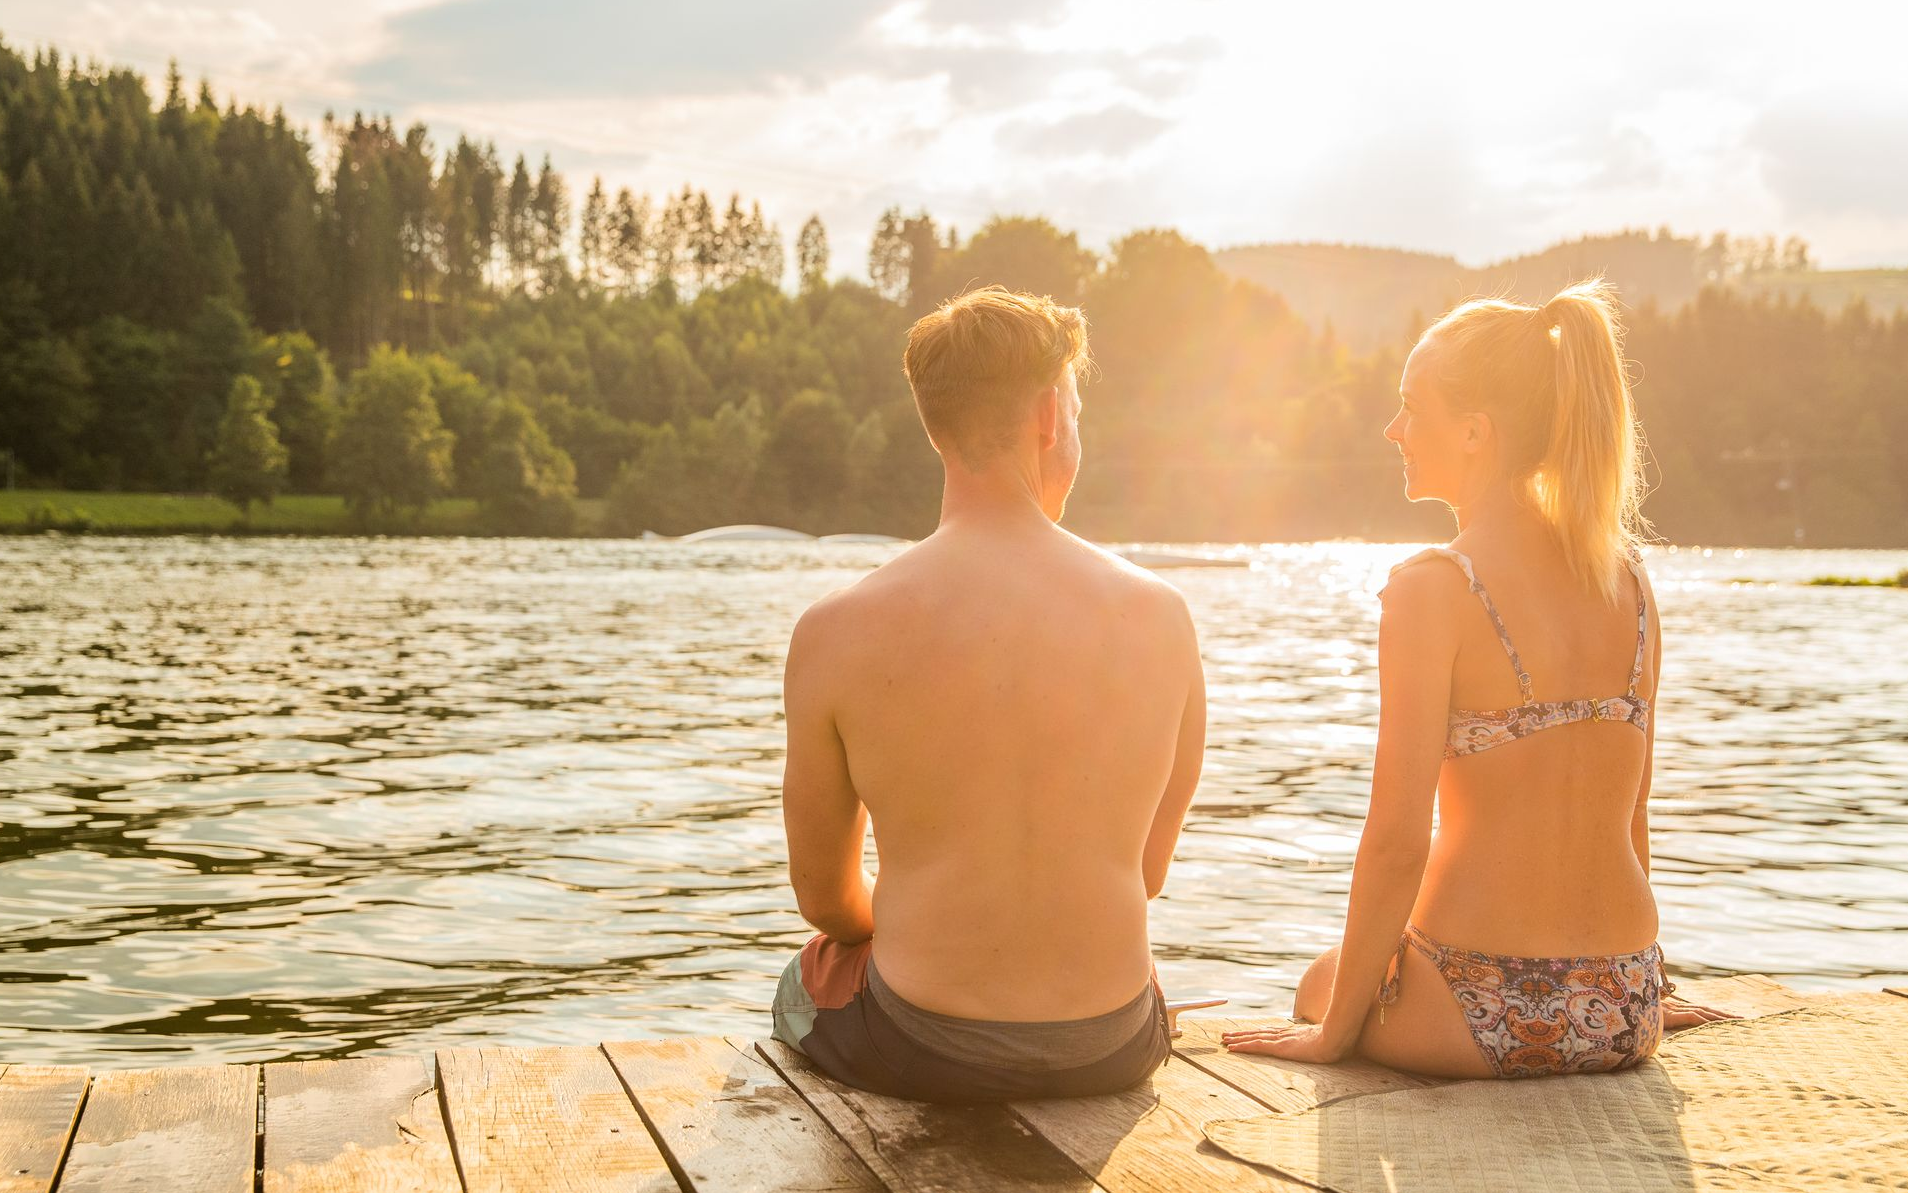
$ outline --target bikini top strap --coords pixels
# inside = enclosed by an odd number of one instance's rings
[[[1405,561],[1400,568],[1428,555],[1437,555],[1448,559],[1460,567],[1467,579],[1470,591],[1478,597],[1490,617],[1496,632],[1516,675],[1524,705],[1534,701],[1532,681],[1524,667],[1499,613],[1488,592],[1477,578],[1471,560],[1461,552],[1447,547],[1433,547]]]
[[[1637,645],[1627,693],[1632,700],[1637,697],[1643,669],[1647,640],[1647,611],[1644,580],[1639,559],[1627,553],[1623,557],[1637,584]]]

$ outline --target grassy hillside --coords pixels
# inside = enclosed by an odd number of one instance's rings
[[[1839,311],[1852,301],[1863,301],[1876,314],[1886,316],[1908,311],[1908,269],[1870,269],[1866,270],[1784,272],[1758,276],[1741,283],[1745,291],[1769,293],[1792,299],[1805,299],[1821,309],[1831,312]]]
[[[284,496],[268,507],[254,506],[248,519],[231,504],[214,496],[41,490],[0,491],[0,533],[29,533],[47,530],[99,533],[189,533],[360,534],[365,529],[352,519],[339,496]],[[464,498],[434,502],[414,528],[394,526],[387,529],[426,534],[478,534],[476,502]]]

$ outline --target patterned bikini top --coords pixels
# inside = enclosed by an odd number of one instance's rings
[[[1647,616],[1643,584],[1637,561],[1626,556],[1625,561],[1637,580],[1637,645],[1627,691],[1623,696],[1540,702],[1533,699],[1531,678],[1525,670],[1492,599],[1477,578],[1469,558],[1450,548],[1431,548],[1392,568],[1393,573],[1428,556],[1442,556],[1457,564],[1465,574],[1471,592],[1477,595],[1488,613],[1518,679],[1522,700],[1516,707],[1499,710],[1451,710],[1445,758],[1461,757],[1515,741],[1546,729],[1584,720],[1625,722],[1647,732],[1651,710],[1649,700],[1639,694],[1647,632]]]

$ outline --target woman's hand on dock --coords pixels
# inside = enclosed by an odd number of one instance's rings
[[[1314,1024],[1295,1024],[1288,1027],[1277,1027],[1224,1033],[1221,1039],[1228,1051],[1261,1054],[1299,1062],[1327,1064],[1342,1060],[1350,1050],[1350,1045],[1335,1043],[1328,1039],[1322,1026]]]
[[[1666,1032],[1684,1029],[1712,1022],[1740,1017],[1729,1012],[1689,1002],[1670,995],[1662,1000],[1663,1028]]]

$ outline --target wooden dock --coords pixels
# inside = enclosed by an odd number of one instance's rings
[[[1187,1018],[1172,1060],[1141,1088],[1107,1097],[983,1107],[935,1107],[864,1094],[821,1077],[797,1054],[773,1042],[712,1038],[625,1041],[587,1047],[449,1049],[434,1056],[90,1072],[77,1066],[0,1065],[0,1193],[150,1190],[160,1193],[516,1193],[685,1190],[700,1193],[743,1190],[1135,1193],[1154,1190],[1297,1190],[1314,1186],[1232,1159],[1201,1136],[1204,1122],[1305,1112],[1346,1098],[1440,1084],[1362,1063],[1322,1068],[1227,1054],[1216,1041],[1234,1019]],[[1684,982],[1687,996],[1749,1017],[1877,995],[1802,995],[1763,977]]]

